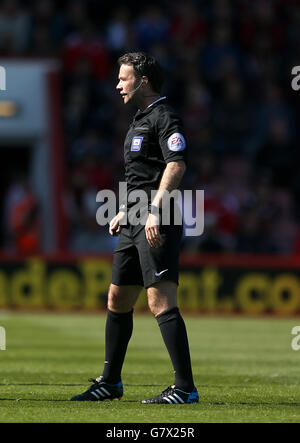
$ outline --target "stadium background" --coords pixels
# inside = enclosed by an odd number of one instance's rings
[[[111,255],[116,239],[109,236],[107,229],[96,225],[96,193],[102,189],[117,189],[123,178],[123,139],[135,110],[124,108],[115,88],[118,73],[117,58],[126,51],[147,50],[159,59],[166,71],[165,94],[183,116],[190,152],[190,164],[182,185],[183,189],[205,189],[205,231],[201,237],[184,238],[182,246],[180,300],[181,307],[198,312],[298,313],[300,309],[300,233],[299,129],[299,94],[291,88],[291,69],[300,63],[300,6],[296,0],[264,0],[164,1],[139,4],[134,1],[108,3],[94,0],[62,2],[48,0],[32,1],[2,0],[0,4],[0,65],[6,68],[6,91],[0,91],[0,196],[1,218],[0,243],[0,307],[91,309],[104,307],[111,269]],[[138,307],[146,307],[146,299],[141,295]]]

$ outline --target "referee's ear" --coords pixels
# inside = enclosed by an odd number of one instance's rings
[[[141,82],[147,85],[149,85],[149,81],[147,76],[142,76],[141,80],[143,81]]]

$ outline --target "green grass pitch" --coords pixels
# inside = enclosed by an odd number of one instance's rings
[[[300,324],[300,318],[281,319],[277,318],[207,317],[185,317],[190,343],[194,374],[200,397],[200,403],[191,405],[142,405],[139,400],[159,393],[173,381],[172,368],[155,320],[150,314],[141,315],[135,314],[133,336],[129,345],[123,372],[124,395],[121,401],[105,402],[69,402],[70,397],[85,390],[90,384],[87,378],[99,376],[103,368],[105,314],[33,314],[2,312],[0,316],[0,325],[6,329],[6,351],[0,351],[0,422],[65,422],[144,423],[262,422],[300,422],[300,351],[293,351],[291,347],[292,336],[291,331],[293,327]]]

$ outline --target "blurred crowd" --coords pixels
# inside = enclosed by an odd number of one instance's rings
[[[123,180],[123,140],[135,110],[124,107],[115,89],[118,71],[117,58],[125,52],[143,50],[151,53],[161,62],[166,74],[164,93],[183,118],[190,152],[190,163],[182,187],[186,189],[205,189],[205,228],[203,236],[184,239],[183,250],[192,251],[286,254],[300,253],[300,190],[299,159],[300,95],[291,88],[291,71],[293,66],[300,65],[300,4],[298,0],[168,0],[155,2],[76,0],[61,2],[50,0],[25,1],[3,0],[0,4],[0,56],[56,57],[62,61],[62,93],[66,150],[67,186],[66,212],[70,225],[69,248],[74,251],[111,251],[115,241],[95,221],[97,206],[95,195],[101,189],[118,189],[118,182]]]

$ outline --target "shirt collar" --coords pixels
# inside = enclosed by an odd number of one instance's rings
[[[156,103],[162,100],[166,99],[166,96],[161,97],[159,98],[149,105],[148,106],[146,109],[147,109]]]
[[[166,96],[162,96],[164,97],[159,97],[159,98],[149,105],[142,111],[139,109],[134,117],[133,121],[142,117],[149,112],[150,112],[152,106],[158,102],[162,100],[166,99]]]

